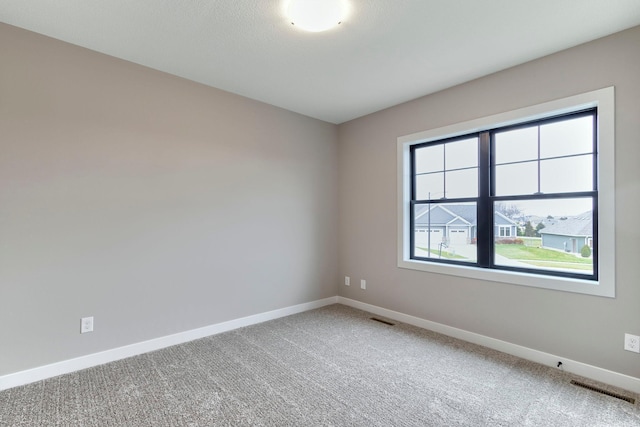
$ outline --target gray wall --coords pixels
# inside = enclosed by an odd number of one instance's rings
[[[367,290],[340,285],[340,295],[383,307],[640,378],[640,356],[623,350],[623,336],[625,332],[640,334],[640,286],[637,267],[640,256],[640,228],[637,221],[640,204],[640,79],[640,26],[630,30],[510,69],[343,124],[339,129],[339,272],[353,280],[367,279]],[[396,264],[397,237],[396,232],[396,137],[466,121],[605,87],[616,85],[616,255],[617,297],[612,299],[399,269]]]
[[[224,321],[336,295],[337,271],[337,127],[332,125],[11,27],[0,23],[0,375]],[[79,335],[80,317],[95,315],[95,333]]]

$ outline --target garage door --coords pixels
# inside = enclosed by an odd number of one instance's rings
[[[449,231],[450,235],[450,243],[451,245],[462,244],[467,244],[468,241],[467,236],[468,238],[468,233],[466,229],[453,229]]]

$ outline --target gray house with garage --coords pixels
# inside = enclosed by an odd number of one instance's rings
[[[545,248],[560,250],[571,253],[579,253],[584,245],[586,245],[593,249],[593,236],[592,213],[589,211],[574,217],[564,219],[560,219],[540,230],[540,234],[542,239],[541,245]]]
[[[442,243],[450,246],[470,244],[474,243],[477,236],[477,219],[476,206],[469,204],[435,204],[429,205],[417,206],[414,219],[414,246],[429,247],[435,248]],[[496,239],[507,238],[515,238],[517,234],[517,223],[496,210],[494,217],[494,231]]]

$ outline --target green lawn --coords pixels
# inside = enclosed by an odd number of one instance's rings
[[[495,244],[495,250],[497,254],[510,259],[528,261],[543,261],[560,263],[579,264],[587,264],[592,265],[594,261],[590,258],[577,257],[571,254],[542,248],[511,244]],[[551,263],[548,263],[544,266],[551,266]]]
[[[524,245],[510,244],[496,244],[495,247],[496,254],[503,256],[507,258],[524,262],[539,267],[547,268],[570,269],[590,271],[593,267],[593,260],[589,258],[576,257],[575,255],[558,251],[532,246],[527,246],[532,243],[527,241]],[[443,250],[441,253],[436,249],[429,249],[425,247],[417,247],[420,251],[429,252],[431,257],[438,258],[463,260],[468,258]],[[426,257],[426,254],[421,255]]]
[[[432,258],[433,257],[440,257],[448,259],[467,259],[467,258],[459,255],[453,254],[449,252],[443,250],[442,252],[436,249],[432,249],[430,250],[425,247],[416,247],[419,249],[426,252],[430,252]],[[420,254],[415,254],[418,255]]]

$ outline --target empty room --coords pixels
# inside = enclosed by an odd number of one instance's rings
[[[455,0],[135,0],[5,0],[0,3],[0,426],[640,426],[640,224],[640,2],[636,0]]]

